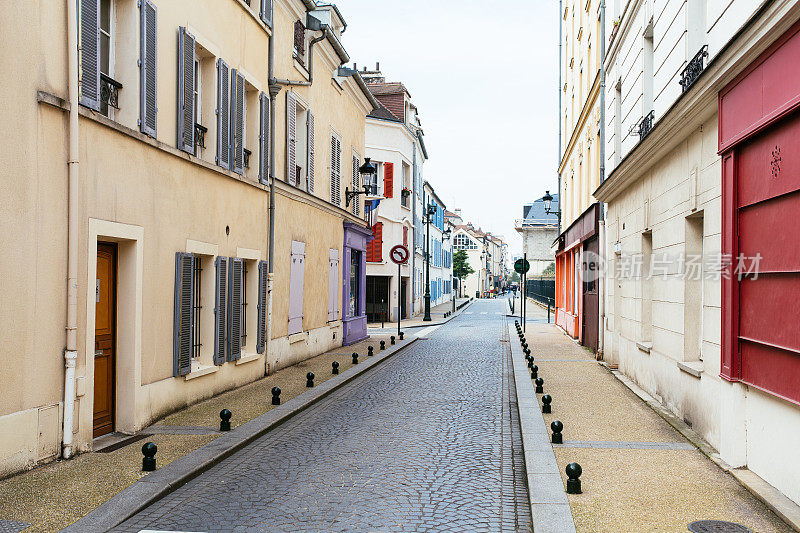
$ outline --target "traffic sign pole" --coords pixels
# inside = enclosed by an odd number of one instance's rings
[[[409,251],[407,247],[403,245],[395,245],[390,251],[390,259],[398,265],[398,292],[397,296],[398,306],[398,315],[397,319],[398,337],[400,336],[401,330],[402,302],[401,301],[402,291],[401,268],[402,264],[406,263],[409,257]]]
[[[402,264],[398,263],[398,322],[397,320],[398,339],[400,338],[401,328],[402,304],[401,299],[402,295],[401,286],[401,265]]]
[[[527,269],[524,269],[525,271],[522,276],[523,284],[521,295],[521,306],[522,314],[523,332],[526,332],[526,294],[526,281]],[[525,252],[523,255],[523,265],[527,266],[527,255]]]

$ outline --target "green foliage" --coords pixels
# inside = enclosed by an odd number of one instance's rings
[[[511,282],[516,283],[518,283],[520,280],[520,275],[515,271],[513,271],[511,275]]]
[[[468,261],[468,256],[466,250],[457,250],[453,255],[453,270],[454,276],[460,279],[463,279],[470,274],[475,272]]]
[[[555,275],[555,263],[553,262],[548,265],[542,273],[542,276],[550,276]]]

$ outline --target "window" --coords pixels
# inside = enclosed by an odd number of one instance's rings
[[[403,207],[410,208],[410,196],[411,188],[410,167],[404,161],[402,164],[402,181],[401,200],[401,204]]]
[[[194,281],[193,279],[194,289],[192,295],[192,304],[191,302],[193,316],[192,327],[192,340],[191,355],[193,365],[200,362],[202,344],[201,333],[201,326],[202,322],[201,318],[202,306],[201,291],[202,285],[201,281],[202,277],[202,262],[196,255],[194,258]]]
[[[641,237],[641,270],[639,274],[641,290],[641,311],[640,340],[644,342],[652,341],[652,278],[651,274],[652,254],[652,232],[644,232]]]
[[[360,301],[360,280],[361,258],[361,251],[351,249],[350,273],[349,278],[349,317],[361,316]]]
[[[260,115],[261,111],[259,99],[259,91],[254,85],[245,80],[245,87],[243,135],[244,148],[243,149],[243,154],[244,174],[257,176],[260,169],[257,158],[253,158],[253,154],[259,154],[260,120]]]
[[[293,57],[305,66],[305,53],[306,29],[301,20],[297,20],[294,25]]]
[[[331,203],[337,206],[341,206],[341,140],[335,133],[331,135],[331,144],[330,179],[330,199]]]
[[[704,227],[704,219],[702,213],[685,219],[685,245],[683,267],[684,293],[684,361],[690,361],[702,360],[702,340],[704,305],[704,274],[703,269]]]
[[[248,261],[242,261],[243,281],[241,285],[241,309],[240,313],[242,318],[241,323],[241,345],[244,349],[246,345],[247,333],[247,304],[248,306],[247,299],[248,293],[247,289],[248,281]]]
[[[458,250],[477,250],[478,247],[476,243],[465,234],[461,233],[455,235],[453,245],[454,248]]]
[[[315,153],[314,130],[314,116],[306,106],[298,100],[297,96],[291,92],[287,92],[287,182],[310,193],[314,193],[314,169]]]
[[[352,158],[352,167],[351,188],[353,191],[357,191],[361,190],[359,168],[359,156],[354,151]],[[360,201],[357,196],[352,202],[351,212],[356,216],[360,216]]]
[[[113,16],[114,4],[113,0],[100,0],[100,24],[99,28],[100,38],[100,61],[101,85],[101,92],[105,94],[107,81],[102,77],[113,79],[114,56],[113,27]],[[108,98],[102,97],[100,111],[104,115],[109,116],[109,103]]]

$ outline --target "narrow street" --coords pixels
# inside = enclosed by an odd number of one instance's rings
[[[274,430],[121,525],[116,531],[166,530],[177,531],[286,531],[309,530],[344,531],[499,531],[528,531],[531,520],[522,456],[521,441],[506,329],[506,300],[477,300],[465,313],[446,324],[415,330],[420,337],[413,345]]]

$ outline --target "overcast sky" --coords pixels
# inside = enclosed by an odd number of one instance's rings
[[[466,220],[505,237],[512,255],[521,252],[521,237],[514,229],[514,219],[521,218],[522,206],[557,188],[558,4],[555,0],[401,0],[335,0],[349,26],[342,38],[352,62],[373,68],[377,60],[388,81],[403,81],[419,111],[430,159],[424,163],[423,177],[430,181],[450,211],[460,206]]]

